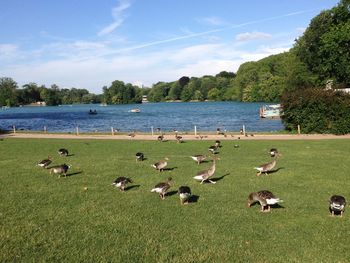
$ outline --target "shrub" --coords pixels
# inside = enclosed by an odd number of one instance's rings
[[[342,91],[326,90],[315,88],[310,88],[308,89],[302,89],[290,92],[286,92],[282,95],[281,102],[283,109],[282,121],[286,129],[292,131],[296,130],[299,123],[302,133],[321,133],[344,134],[350,133],[350,95]]]

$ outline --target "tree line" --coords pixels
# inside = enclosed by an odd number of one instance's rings
[[[46,105],[50,106],[63,104],[84,103],[98,103],[102,101],[102,96],[93,94],[88,91],[89,90],[84,89],[70,88],[72,89],[60,88],[54,84],[48,88],[43,85],[39,86],[35,83],[24,84],[20,89],[17,84],[13,79],[6,77],[2,77],[0,80],[0,106],[14,106],[23,105],[34,104],[38,102],[45,102]]]

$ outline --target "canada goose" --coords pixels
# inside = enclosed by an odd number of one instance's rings
[[[189,202],[189,200],[191,196],[191,191],[190,187],[186,186],[181,186],[178,191],[181,205],[186,204],[190,203]]]
[[[214,147],[215,146],[217,148],[221,147],[221,141],[220,140],[216,140],[215,143]]]
[[[270,212],[271,210],[270,205],[273,205],[283,201],[278,198],[271,192],[267,190],[261,190],[263,191],[255,192],[251,193],[248,197],[247,204],[249,208],[253,203],[258,202],[260,203],[261,209],[260,211],[263,212]],[[265,210],[265,208],[267,205],[267,210]]]
[[[63,148],[62,148],[58,150],[59,155],[64,156],[68,156],[69,153],[67,149]]]
[[[111,184],[120,189],[120,191],[124,192],[125,186],[129,183],[133,183],[133,182],[130,178],[124,177],[119,177]]]
[[[70,167],[71,167],[70,165],[62,164],[63,165],[56,166],[51,168],[50,170],[50,174],[55,173],[53,174],[58,174],[60,179],[62,173],[65,177],[67,176],[67,172]]]
[[[216,168],[216,160],[219,160],[219,158],[215,158],[214,157],[213,162],[212,166],[209,169],[198,172],[197,175],[193,177],[196,180],[201,181],[201,185],[204,181],[208,181],[213,184],[217,183],[209,179],[210,177],[214,175]]]
[[[207,158],[205,155],[193,155],[195,156],[190,156],[192,159],[198,163],[198,165],[202,162]]]
[[[41,161],[37,164],[39,166],[47,169],[48,166],[52,163],[52,159],[51,156],[48,156],[48,158]]]
[[[345,198],[343,196],[337,195],[332,195],[329,202],[329,209],[333,217],[335,213],[340,213],[340,217],[342,217],[345,210],[346,202]]]
[[[168,182],[163,182],[159,183],[150,191],[153,192],[159,193],[161,199],[163,200],[165,199],[165,195],[168,189],[171,187],[170,182],[172,179],[170,176],[167,181]]]
[[[152,167],[153,167],[160,172],[166,167],[168,163],[166,162],[170,159],[166,157],[163,161],[160,161],[152,165]]]
[[[136,156],[136,161],[143,161],[144,159],[144,154],[141,152],[137,152],[135,156]]]

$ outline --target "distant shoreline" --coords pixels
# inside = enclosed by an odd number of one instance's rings
[[[343,135],[321,134],[255,134],[247,136],[239,135],[230,135],[226,136],[213,134],[203,134],[199,135],[189,134],[184,134],[180,136],[182,136],[184,141],[217,140],[233,141],[252,140],[307,140],[350,139],[350,134]],[[117,134],[113,135],[99,134],[65,134],[43,133],[7,133],[3,134],[0,134],[0,139],[11,138],[38,139],[80,139],[115,140],[156,141],[158,137],[158,133],[154,135],[141,133],[142,134],[135,134],[135,136],[131,136],[127,134]],[[174,134],[164,134],[164,141],[176,141]]]

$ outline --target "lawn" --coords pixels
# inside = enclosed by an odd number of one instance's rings
[[[189,156],[195,154],[208,153],[207,148],[214,142],[204,141],[188,141],[184,143],[147,141],[37,139],[5,139],[0,142],[0,262],[214,262],[346,262],[350,260],[350,212],[346,210],[343,218],[329,216],[328,201],[331,195],[338,194],[350,199],[350,140],[290,141],[222,141],[215,176],[217,184],[201,184],[191,178],[199,171],[208,168],[212,162],[207,162],[197,165]],[[285,201],[279,207],[273,208],[271,213],[261,213],[258,203],[249,209],[245,204],[249,193],[267,189]],[[254,167],[270,160],[268,150],[273,147],[279,149],[282,154],[277,163],[277,172],[257,177]],[[53,164],[72,164],[67,178],[50,175],[49,171],[35,165],[49,155],[53,156]],[[182,185],[189,185],[197,200],[181,207],[178,195],[174,192]],[[170,175],[173,179],[173,185],[165,199],[161,200],[158,195],[149,191],[159,182],[165,181]],[[110,185],[117,176],[128,176],[135,182],[124,193]],[[169,158],[168,170],[158,173],[151,165],[165,157]],[[137,151],[142,151],[147,159],[137,164],[134,157]],[[62,147],[70,150],[71,156],[62,157],[56,151]]]

